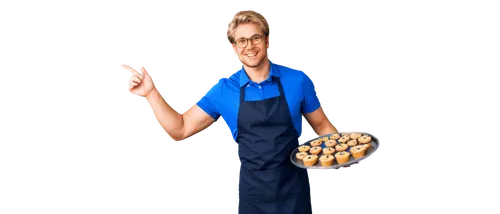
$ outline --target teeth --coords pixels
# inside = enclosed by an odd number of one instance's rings
[[[248,57],[251,57],[257,55],[255,53],[253,54],[247,54]]]

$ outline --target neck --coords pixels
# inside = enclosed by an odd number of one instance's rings
[[[259,83],[265,80],[269,77],[270,73],[270,65],[269,60],[264,60],[264,62],[258,66],[256,67],[249,67],[245,65],[244,64],[244,68],[250,80],[256,83]]]

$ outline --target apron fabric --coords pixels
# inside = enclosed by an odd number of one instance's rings
[[[310,189],[307,170],[294,166],[290,160],[290,154],[298,145],[298,134],[293,125],[285,95],[279,78],[273,77],[278,84],[280,96],[258,101],[244,101],[245,86],[240,88],[240,103],[238,115],[238,134],[237,138],[239,158],[241,162],[239,188],[239,214],[303,214],[312,213],[310,195]]]

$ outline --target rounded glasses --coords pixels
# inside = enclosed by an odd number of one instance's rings
[[[235,41],[235,44],[240,48],[245,48],[248,44],[248,40],[250,40],[251,41],[253,45],[257,45],[261,43],[264,37],[265,36],[257,34],[255,35],[248,39],[249,38],[241,38]]]

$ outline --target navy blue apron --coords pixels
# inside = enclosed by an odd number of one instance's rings
[[[245,86],[240,88],[240,103],[238,115],[238,133],[237,140],[239,149],[238,151],[241,163],[239,187],[239,214],[301,214],[312,213],[310,195],[310,188],[307,170],[294,166],[290,160],[290,155],[298,145],[298,134],[293,125],[288,106],[279,78],[273,78],[278,84],[280,96],[258,101],[244,101]]]

